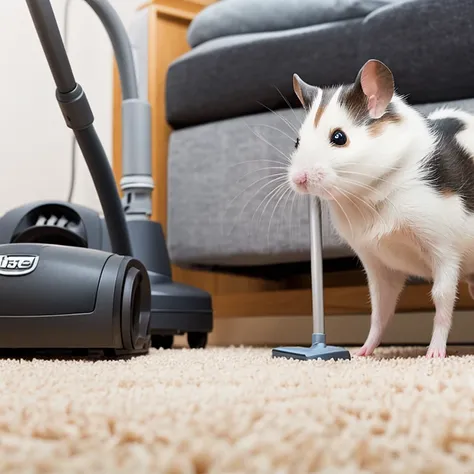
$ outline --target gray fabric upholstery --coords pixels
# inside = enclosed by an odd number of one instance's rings
[[[225,37],[205,43],[179,58],[170,67],[167,74],[166,107],[167,119],[173,128],[177,128],[265,111],[260,102],[273,109],[286,105],[275,88],[276,86],[294,105],[298,105],[292,89],[292,78],[294,71],[307,80],[323,85],[330,85],[336,82],[353,80],[354,74],[359,66],[356,53],[357,40],[360,35],[361,20],[350,20],[345,22],[313,26],[299,29],[266,33],[259,33]]]
[[[174,62],[168,71],[166,98],[168,119],[174,129],[263,111],[259,101],[272,108],[285,107],[284,101],[275,90],[274,85],[295,105],[296,101],[292,88],[292,75],[295,71],[305,80],[322,86],[352,81],[363,62],[372,57],[386,62],[394,71],[398,92],[409,95],[409,100],[414,103],[468,98],[474,96],[474,5],[471,0],[408,0],[375,10],[363,19],[348,20],[289,30],[228,36],[205,42]],[[222,7],[232,1],[224,0]]]
[[[372,56],[388,63],[395,75],[398,91],[409,96],[411,103],[423,103],[435,101],[446,101],[474,97],[474,2],[470,0],[410,0],[397,7],[387,7],[374,12],[368,16],[362,29],[359,53],[359,63],[364,62]]]
[[[276,115],[269,112],[179,130],[172,133],[169,152],[169,175],[168,244],[171,257],[174,262],[183,265],[257,265],[279,263],[290,263],[309,260],[309,232],[307,203],[303,198],[293,201],[293,195],[285,194],[277,206],[281,193],[270,194],[283,180],[271,183],[276,175],[285,173],[285,157],[280,153],[287,154],[293,149],[295,132]],[[326,205],[323,205],[323,254],[326,260],[353,255],[351,251],[340,243],[329,221]],[[300,108],[294,112],[288,109],[278,113],[295,127],[303,116]],[[474,99],[451,103],[474,113]],[[427,112],[442,104],[419,106],[420,110]],[[257,137],[255,133],[268,141],[270,145]]]
[[[363,17],[374,10],[391,3],[397,3],[404,0],[307,0],[227,0],[211,4],[195,17],[188,30],[188,42],[192,48],[207,41],[224,36],[252,33],[284,30]]]
[[[284,153],[288,153],[294,145],[293,140],[274,130],[255,126],[261,124],[279,128],[291,136],[291,130],[274,114],[267,113],[189,128],[175,132],[171,135],[168,163],[169,182],[168,209],[168,246],[171,258],[176,263],[244,265],[256,265],[276,262],[281,263],[307,260],[309,230],[307,210],[302,199],[293,206],[293,217],[290,228],[289,210],[280,205],[275,212],[269,232],[270,218],[277,200],[273,200],[266,206],[264,199],[283,179],[272,185],[271,181],[279,172],[283,177],[285,158],[271,147],[253,135],[251,130],[255,130]],[[325,208],[325,257],[347,255],[347,251],[341,251],[333,235],[329,235],[328,215]],[[289,109],[280,113],[295,126],[298,122]],[[301,109],[296,114],[301,118]]]

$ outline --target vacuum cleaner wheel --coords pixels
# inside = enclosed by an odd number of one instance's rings
[[[172,349],[174,342],[174,334],[152,334],[151,339],[151,346],[157,349]],[[188,345],[191,349],[204,348],[206,347],[208,340],[208,332],[187,332],[187,339]]]
[[[164,349],[170,349],[173,347],[174,341],[174,337],[171,333],[171,335],[162,335],[158,334],[156,335],[152,335],[151,338],[151,346],[157,349],[163,348]]]
[[[192,348],[205,348],[207,344],[208,337],[208,333],[206,332],[189,332],[187,335],[187,339],[189,347]]]

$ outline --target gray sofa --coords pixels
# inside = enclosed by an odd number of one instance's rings
[[[285,157],[294,147],[295,131],[304,114],[292,90],[292,75],[296,71],[305,81],[323,86],[351,82],[362,64],[369,58],[377,58],[387,63],[394,73],[398,92],[407,95],[410,103],[427,112],[442,104],[453,104],[474,113],[474,3],[469,0],[365,0],[222,0],[202,11],[191,24],[188,35],[191,51],[178,59],[169,67],[166,89],[167,118],[173,129],[170,142],[168,187],[169,191],[168,242],[172,261],[183,266],[209,266],[238,267],[305,262],[309,261],[309,232],[307,203],[288,194],[282,197],[276,190],[272,199],[263,200],[283,180],[271,181],[284,171]],[[323,254],[326,261],[338,261],[353,255],[337,238],[328,219],[327,209],[323,206]]]

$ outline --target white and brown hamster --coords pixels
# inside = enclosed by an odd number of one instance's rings
[[[307,84],[295,74],[293,78],[294,90],[307,113],[299,131],[288,172],[289,185],[297,192],[313,195],[327,201],[334,227],[359,257],[367,275],[372,309],[370,330],[365,343],[357,355],[369,356],[380,343],[387,324],[395,312],[398,298],[409,276],[416,276],[432,281],[432,296],[435,312],[431,341],[426,356],[431,357],[445,357],[447,340],[450,331],[459,281],[465,280],[474,299],[474,116],[460,110],[441,108],[426,116],[408,104],[395,90],[393,74],[385,64],[377,60],[368,60],[358,73],[353,84],[330,88],[322,88]]]

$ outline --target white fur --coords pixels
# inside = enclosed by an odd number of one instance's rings
[[[430,356],[444,356],[456,297],[458,281],[474,274],[474,217],[465,214],[458,196],[440,196],[421,179],[421,165],[430,155],[438,139],[430,131],[421,115],[396,95],[392,101],[402,119],[397,123],[388,123],[380,136],[372,137],[367,128],[354,125],[348,114],[336,101],[340,88],[325,109],[316,128],[314,124],[321,97],[321,93],[310,110],[301,128],[299,148],[293,153],[289,174],[290,183],[297,191],[310,193],[328,201],[334,226],[361,259],[367,274],[372,304],[372,324],[367,340],[359,354],[370,355],[380,342],[384,329],[395,311],[397,299],[409,274],[433,280],[432,296],[436,309],[432,338],[428,352]],[[455,117],[464,121],[469,129],[458,134],[457,141],[474,157],[474,117],[462,111],[444,108],[431,113],[431,117]],[[330,131],[340,127],[348,136],[350,143],[344,147],[332,147],[329,141]],[[291,179],[292,173],[306,172],[308,177],[307,189],[296,188]],[[474,293],[474,278],[470,290]]]

